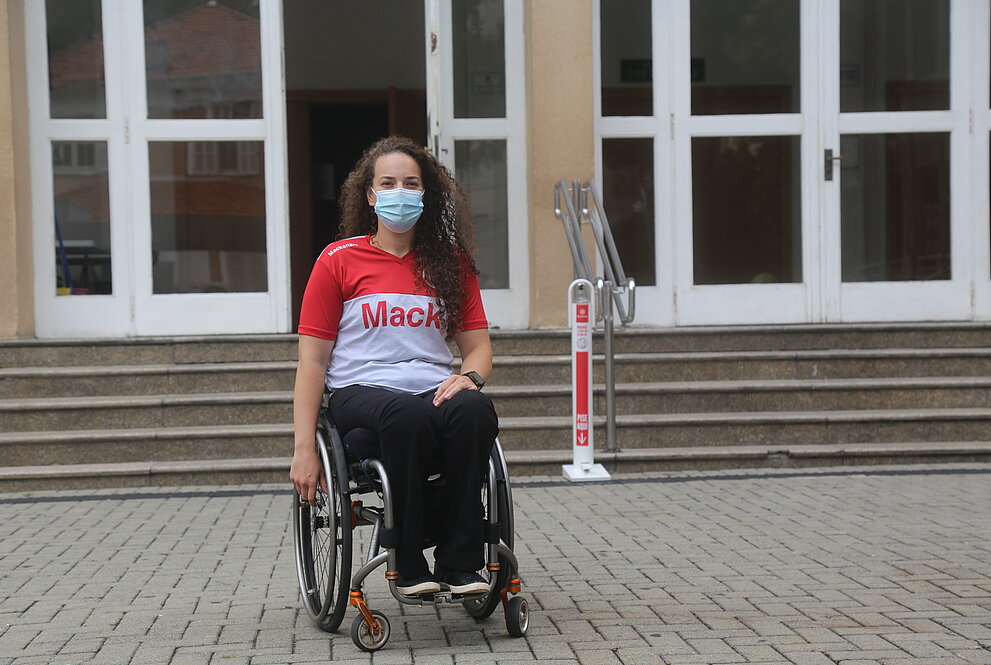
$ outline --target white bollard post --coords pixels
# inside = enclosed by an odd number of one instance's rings
[[[602,464],[594,464],[592,373],[592,331],[595,320],[593,285],[587,280],[579,279],[572,282],[568,289],[570,323],[572,332],[573,456],[573,464],[562,466],[564,478],[572,481],[607,480],[611,477]]]

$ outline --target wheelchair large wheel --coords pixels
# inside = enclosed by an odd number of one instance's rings
[[[504,455],[497,439],[490,454],[496,473],[498,512],[502,539],[512,550],[514,543],[514,517],[511,487]],[[487,619],[501,603],[501,590],[507,585],[510,573],[508,563],[504,558],[500,557],[501,567],[494,579],[490,593],[474,596],[464,600],[462,604],[468,614],[477,620]],[[489,510],[487,489],[483,485],[482,496],[487,515]]]
[[[298,493],[293,492],[293,529],[297,575],[303,604],[307,613],[321,630],[332,632],[340,626],[348,605],[351,570],[352,542],[352,513],[343,448],[338,439],[332,444],[332,430],[321,420],[317,433],[317,448],[327,486],[327,493],[318,487],[315,508],[301,502]]]

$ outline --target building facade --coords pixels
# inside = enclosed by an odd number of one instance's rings
[[[7,287],[0,297],[0,336],[53,338],[290,332],[313,258],[336,234],[337,194],[364,145],[393,132],[424,143],[455,172],[473,200],[483,296],[492,325],[501,328],[561,328],[572,267],[563,229],[553,210],[553,186],[559,179],[596,179],[627,272],[638,281],[637,324],[658,326],[991,319],[991,226],[989,222],[989,135],[991,131],[991,9],[987,0],[331,0],[0,0],[0,272]]]

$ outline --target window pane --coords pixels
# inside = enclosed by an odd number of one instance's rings
[[[51,118],[106,118],[106,112],[101,1],[97,0],[46,0],[46,15],[49,65],[50,112]]]
[[[54,185],[54,201],[56,288],[57,295],[112,294],[111,263],[111,237],[107,151],[107,142],[56,141],[52,143],[52,158]]]
[[[694,276],[694,284],[769,283],[802,282],[799,136],[766,136],[761,137],[728,137],[694,138],[692,144]]]
[[[653,140],[649,138],[618,139],[604,139],[602,143],[603,175],[603,204],[626,275],[635,279],[638,285],[647,286],[656,285],[655,260]]]
[[[691,57],[692,113],[696,115],[800,112],[800,59],[799,0],[692,0],[691,5]]]
[[[949,108],[949,0],[841,0],[841,112],[933,110]]]
[[[172,0],[144,0],[145,48],[149,118],[262,118],[262,99],[259,16],[258,3],[241,0],[195,3]]]
[[[602,116],[637,116],[652,115],[652,73],[651,0],[625,0],[621,2],[601,2],[601,60]]]
[[[509,287],[508,212],[506,142],[502,140],[467,140],[455,142],[455,160],[457,176],[469,199],[476,228],[477,249],[475,259],[480,272],[479,281],[482,289],[504,289]]]
[[[458,0],[452,3],[454,94],[454,118],[485,118],[506,117],[505,87],[505,45],[504,8],[502,0]]]
[[[842,277],[844,282],[858,282],[950,279],[950,142],[948,133],[846,135],[842,137],[841,205]]]
[[[266,230],[263,149],[262,141],[226,142],[149,142],[151,189],[152,255],[154,293],[257,292],[267,290]]]

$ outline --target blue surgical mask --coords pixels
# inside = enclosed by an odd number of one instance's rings
[[[376,198],[374,209],[380,221],[390,230],[396,233],[403,233],[411,229],[417,222],[422,212],[423,206],[422,199],[424,191],[399,188],[374,191]]]

